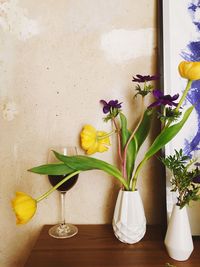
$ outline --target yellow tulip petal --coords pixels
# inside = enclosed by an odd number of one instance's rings
[[[97,142],[92,146],[90,146],[86,152],[86,154],[91,155],[96,153],[97,151],[98,153],[98,143]]]
[[[99,143],[101,143],[105,144],[110,145],[110,138],[109,137],[105,137],[107,138],[99,139]],[[98,137],[101,137],[107,135],[107,133],[103,131],[98,131],[97,134]]]
[[[108,147],[102,144],[99,144],[98,148],[98,152],[102,153],[103,152],[107,151],[108,149]]]
[[[200,62],[191,62],[183,61],[179,64],[178,68],[179,72],[182,77],[187,79],[190,80],[199,80],[200,78]]]
[[[37,201],[28,195],[22,192],[16,192],[16,196],[15,199],[12,200],[12,206],[16,216],[16,223],[19,224],[24,224],[28,222],[34,215],[36,211],[37,205]]]
[[[82,139],[81,141],[81,145],[84,150],[86,150],[95,144],[95,141],[92,139]]]
[[[191,81],[192,80],[196,80],[200,79],[200,64],[198,62],[194,62],[192,67],[189,71],[188,69],[188,75]]]
[[[95,144],[96,140],[96,131],[94,127],[90,125],[85,125],[82,130],[80,135],[81,139],[81,147],[85,150],[89,149],[89,148]]]
[[[98,152],[103,152],[108,150],[108,146],[110,145],[110,141],[107,133],[103,131],[96,131],[96,130],[93,126],[89,125],[85,125],[82,130],[80,135],[81,139],[81,147],[85,150],[86,154],[90,155],[95,153]],[[106,136],[104,139],[103,136]]]

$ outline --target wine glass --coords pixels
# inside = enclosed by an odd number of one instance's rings
[[[71,224],[65,222],[65,200],[66,192],[72,188],[76,183],[78,178],[78,174],[77,174],[65,182],[60,186],[56,189],[58,190],[60,194],[61,208],[61,221],[60,223],[55,225],[49,229],[49,235],[55,238],[69,238],[77,234],[79,229],[75,226]],[[48,163],[55,163],[60,161],[55,157],[55,156],[52,150],[54,150],[59,153],[68,156],[77,155],[77,148],[72,146],[67,146],[65,147],[57,147],[51,148],[51,149],[48,154]],[[49,182],[50,182],[52,186],[54,186],[67,176],[67,174],[65,175],[48,175]]]

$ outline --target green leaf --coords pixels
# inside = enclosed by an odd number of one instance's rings
[[[122,147],[124,147],[127,142],[128,139],[130,135],[130,133],[127,128],[127,120],[124,114],[122,113],[120,113],[121,127],[121,137]]]
[[[128,148],[127,155],[127,174],[129,179],[131,179],[134,167],[137,154],[140,148],[144,142],[149,132],[151,124],[152,112],[148,110],[146,110],[144,114],[143,118],[136,132],[134,137],[131,141]],[[120,113],[121,125],[122,143],[123,149],[131,134],[130,132],[127,128],[127,120],[124,114]]]
[[[29,171],[34,173],[50,175],[62,175],[72,173],[74,170],[69,167],[66,164],[60,163],[56,164],[48,164],[35,167],[28,170]]]
[[[162,148],[170,141],[176,136],[183,126],[189,117],[194,107],[192,106],[186,110],[182,119],[180,122],[173,125],[165,129],[165,127],[163,130],[157,137],[145,155],[145,159],[147,160],[148,159],[156,153]]]
[[[127,158],[126,165],[128,180],[132,179],[131,178],[134,167],[136,155],[136,144],[134,138],[130,143],[127,152]],[[122,113],[120,113],[121,127],[121,134],[122,148],[124,149],[125,146],[127,142],[131,135],[130,131],[127,128],[127,120],[124,114]]]
[[[144,142],[148,135],[151,125],[151,121],[153,114],[153,112],[149,110],[146,110],[144,114],[143,119],[138,128],[138,129],[135,134],[135,138],[134,138],[136,142],[137,152],[138,152],[141,146]]]
[[[122,176],[121,172],[114,166],[106,162],[95,158],[84,156],[79,155],[77,156],[65,156],[54,151],[56,158],[63,162],[70,168],[74,170],[86,171],[89,170],[98,169],[103,171],[115,177],[124,185],[127,190],[129,189],[126,181]]]

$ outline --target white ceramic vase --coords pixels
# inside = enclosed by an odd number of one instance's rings
[[[146,231],[146,220],[142,201],[140,195],[138,191],[126,191],[120,190],[117,199],[112,223],[115,236],[122,242],[129,244],[133,244],[140,241],[143,237]]]
[[[190,256],[193,250],[193,243],[190,226],[186,207],[183,207],[181,210],[180,207],[176,205],[174,205],[171,216],[169,220],[168,228],[167,231],[164,242],[168,253],[170,257],[174,259],[179,261],[183,261],[187,260]]]

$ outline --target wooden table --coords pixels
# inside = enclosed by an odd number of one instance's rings
[[[123,244],[115,238],[110,225],[78,225],[79,233],[74,237],[67,239],[54,239],[48,235],[48,230],[50,226],[46,225],[42,229],[41,233],[24,267],[154,267],[165,267],[166,263],[174,264],[177,267],[200,267],[200,241],[198,237],[194,242],[194,246],[195,248],[189,260],[182,262],[172,260],[166,253],[163,243],[163,235],[160,226],[148,226],[146,235],[139,243],[132,245]]]

